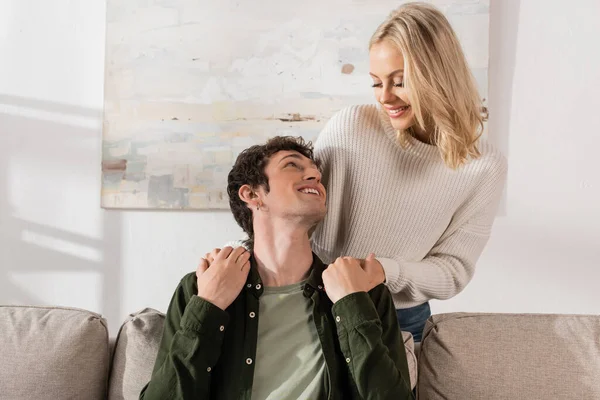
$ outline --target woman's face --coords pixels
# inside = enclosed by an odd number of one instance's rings
[[[377,100],[385,109],[391,121],[392,126],[398,130],[405,130],[414,125],[414,115],[410,105],[408,96],[409,92],[404,86],[404,59],[402,54],[396,47],[385,40],[371,46],[370,55],[370,74],[373,80],[374,93]]]

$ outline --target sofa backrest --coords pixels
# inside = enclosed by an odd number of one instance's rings
[[[53,307],[36,307],[0,306],[0,398],[10,400],[16,399],[57,400],[100,400],[106,398],[109,363],[108,332],[106,322],[100,315],[84,310]]]
[[[147,308],[139,312],[130,315],[125,321],[121,327],[117,337],[113,353],[111,374],[109,384],[108,400],[137,400],[141,390],[150,379],[158,351],[164,323],[164,314],[154,309]]]
[[[418,398],[422,400],[443,399],[453,400],[476,399],[494,400],[507,399],[600,399],[600,316],[567,315],[452,313],[433,315],[426,325],[419,355],[418,382]]]

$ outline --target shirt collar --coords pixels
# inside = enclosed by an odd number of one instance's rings
[[[313,251],[313,261],[311,266],[310,273],[305,286],[304,293],[305,297],[310,297],[315,291],[324,292],[324,287],[322,277],[322,273],[326,268],[326,266]],[[252,253],[250,260],[251,267],[248,275],[245,288],[249,290],[258,297],[262,295],[264,290],[262,280],[258,272],[256,260]]]

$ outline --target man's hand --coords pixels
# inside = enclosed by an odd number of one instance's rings
[[[246,281],[250,267],[250,253],[243,247],[239,247],[234,250],[230,247],[225,247],[215,256],[210,266],[204,258],[198,267],[196,272],[198,288],[198,296],[210,302],[223,310],[229,307],[237,297],[241,291]]]
[[[369,292],[369,276],[361,266],[357,259],[350,257],[340,257],[324,271],[322,277],[326,293],[333,303],[335,303],[344,297],[350,294],[360,292]]]
[[[384,283],[386,278],[384,269],[380,262],[375,258],[375,253],[370,253],[365,260],[360,260],[360,264],[363,269],[367,274],[369,278],[369,290],[373,289],[380,284]]]

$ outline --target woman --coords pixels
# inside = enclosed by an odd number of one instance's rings
[[[444,15],[431,5],[409,2],[396,10],[376,29],[369,44],[370,70],[377,105],[352,106],[334,115],[320,135],[315,145],[316,155],[323,163],[323,181],[328,191],[328,212],[325,220],[315,231],[312,238],[314,251],[328,264],[340,256],[363,258],[372,251],[377,257],[374,262],[380,264],[378,280],[385,281],[393,296],[401,329],[412,333],[416,342],[420,342],[425,322],[430,315],[429,299],[450,299],[463,289],[473,276],[476,263],[488,239],[506,178],[507,165],[504,157],[489,144],[479,140],[483,121],[481,100],[458,39]]]

